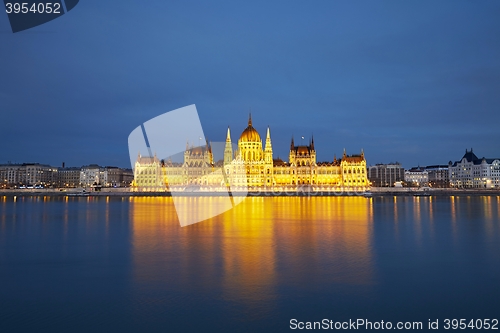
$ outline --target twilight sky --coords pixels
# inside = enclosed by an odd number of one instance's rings
[[[500,157],[500,1],[246,1],[172,1],[168,0],[128,1],[100,1],[82,0],[71,12],[42,26],[14,34],[10,30],[7,15],[0,13],[0,162],[35,162],[76,166],[93,163],[129,167],[127,140],[129,133],[141,123],[165,112],[195,103],[207,138],[213,141],[224,141],[228,124],[235,143],[245,126],[251,108],[254,126],[264,139],[267,125],[271,127],[274,156],[287,159],[291,135],[297,143],[313,134],[319,161],[332,160],[335,153],[340,156],[345,147],[349,155],[364,149],[368,164],[399,161],[407,168],[418,165],[443,164],[460,158],[470,146],[479,157]]]

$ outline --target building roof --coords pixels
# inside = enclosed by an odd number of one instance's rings
[[[203,155],[207,152],[211,152],[211,147],[210,147],[207,142],[207,145],[203,146],[192,147],[186,150],[190,153],[191,156],[196,155]]]
[[[298,155],[310,155],[313,149],[311,146],[294,146],[295,153]]]
[[[81,168],[79,167],[63,167],[65,168],[59,167],[58,170],[61,171],[81,171]]]
[[[471,162],[475,165],[479,165],[483,163],[491,164],[496,160],[500,160],[500,158],[484,158],[486,157],[479,158],[474,154],[472,149],[472,147],[470,151],[466,149],[466,151],[464,155],[460,161],[455,161],[451,166],[456,167],[458,163],[461,163],[465,158],[467,162],[471,163]],[[449,164],[453,163],[450,160]]]
[[[324,162],[317,162],[316,165],[319,166],[336,166],[339,164],[336,162],[322,161]]]
[[[483,157],[483,158],[475,160],[473,162],[474,165],[478,165],[484,163],[491,164],[496,160],[500,160],[500,158],[487,158]]]
[[[346,156],[342,157],[342,161],[351,162],[362,162],[364,159],[365,158],[360,155],[353,155],[349,156]]]
[[[247,127],[242,133],[239,140],[241,142],[261,142],[261,139],[259,134],[255,128],[253,128],[252,123],[251,114],[250,114]]]
[[[426,166],[425,169],[427,170],[444,169],[448,169],[448,165],[429,165],[431,166]]]
[[[461,160],[465,159],[464,158],[469,162],[471,162],[477,160],[478,158],[473,152],[472,147],[470,151],[469,152],[466,148],[466,153],[464,155]]]
[[[419,166],[417,167],[413,167],[406,171],[409,172],[424,172],[426,168],[425,167],[421,167]]]
[[[140,156],[139,154],[137,161],[138,162],[141,164],[148,164],[159,163],[159,161],[157,157],[156,156],[152,157],[148,156]]]
[[[283,161],[282,159],[278,158],[277,159],[273,159],[273,166],[288,166],[288,163]]]

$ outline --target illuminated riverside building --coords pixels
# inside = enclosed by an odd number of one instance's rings
[[[449,181],[451,187],[464,188],[500,188],[500,158],[478,158],[473,152],[472,147],[471,150],[467,150],[461,160],[453,163],[449,161]]]
[[[252,125],[251,115],[248,121],[248,125],[242,133],[234,150],[229,127],[227,131],[223,160],[214,162],[211,144],[207,142],[204,146],[195,147],[187,145],[183,157],[183,162],[175,162],[170,159],[161,161],[156,155],[152,157],[139,155],[134,166],[134,186],[139,189],[150,190],[156,190],[166,186],[181,189],[191,185],[196,185],[202,188],[223,188],[229,184],[232,190],[245,189],[273,188],[278,187],[285,188],[295,188],[299,186],[310,186],[314,188],[341,188],[364,189],[370,186],[367,177],[366,162],[363,151],[358,155],[347,156],[345,149],[342,158],[327,162],[318,162],[313,137],[307,145],[295,145],[293,137],[290,146],[288,162],[273,157],[270,127],[267,128],[264,146],[259,133]]]
[[[32,185],[51,186],[57,183],[58,173],[58,169],[49,165],[34,163],[24,163],[22,164],[10,164],[0,165],[0,181],[3,186],[16,185]]]
[[[420,167],[414,167],[410,169],[405,171],[405,180],[407,183],[414,184],[418,186],[427,185],[429,180],[428,173],[428,171],[423,167],[418,166]]]

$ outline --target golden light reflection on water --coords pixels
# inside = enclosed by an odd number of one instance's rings
[[[63,200],[64,204],[63,221],[63,233],[65,241],[67,241],[68,237],[68,231],[69,213],[68,198],[66,195]]]
[[[292,284],[306,281],[314,287],[314,280],[323,279],[333,283],[356,285],[373,284],[371,241],[373,214],[373,200],[361,197],[249,197],[233,209],[200,223],[180,228],[172,198],[166,197],[135,197],[130,199],[131,207],[132,239],[133,247],[134,279],[145,288],[151,283],[162,283],[162,278],[168,281],[171,274],[181,274],[184,278],[182,287],[203,288],[204,283],[218,284],[222,287],[224,300],[235,302],[258,312],[267,312],[263,305],[274,299],[277,280],[287,279]],[[218,204],[218,197],[187,197],[175,199],[197,204],[198,209],[207,209]],[[159,275],[158,267],[161,263],[166,270]],[[179,270],[174,273],[168,269],[170,264]]]
[[[106,257],[108,249],[115,253],[113,246],[119,246],[120,258],[125,260],[116,264],[126,270],[127,287],[138,308],[150,304],[153,310],[159,303],[167,305],[175,312],[175,302],[190,305],[199,300],[202,304],[224,303],[252,316],[269,316],[284,294],[313,294],[322,288],[334,295],[342,288],[364,292],[384,280],[382,261],[395,256],[407,260],[406,249],[419,256],[434,248],[445,251],[437,254],[463,255],[463,250],[470,250],[470,240],[496,252],[500,233],[500,197],[408,197],[262,197],[248,198],[234,209],[206,221],[183,228],[179,226],[172,199],[167,197],[99,198],[42,198],[38,200],[19,196],[15,204],[13,196],[0,199],[2,211],[0,241],[29,231],[38,238],[53,241],[58,238],[61,217],[64,227],[63,256],[71,256],[76,245],[89,252],[101,245],[96,253]],[[217,204],[217,198],[195,198],[202,208]],[[109,224],[109,242],[103,240],[102,231],[107,233]],[[151,313],[143,308],[142,315]]]
[[[1,226],[2,234],[4,234],[6,220],[6,216],[5,214],[1,214]],[[8,197],[4,196],[2,198],[2,212],[5,212],[6,210],[6,206],[7,198]]]
[[[494,224],[495,222],[493,216],[493,208],[492,199],[489,195],[488,197],[482,197],[481,200],[485,221],[486,233],[488,237],[488,238],[492,239],[492,238],[494,234]]]
[[[497,196],[497,216],[500,216],[500,196]]]
[[[394,212],[393,210],[394,216],[394,218],[397,223],[398,219],[398,209],[397,198],[395,195],[393,198],[393,204]]]
[[[453,224],[457,223],[456,222],[456,198],[455,196],[451,196],[450,201],[451,199],[451,215]]]
[[[420,242],[421,241],[422,233],[422,228],[421,213],[422,209],[421,204],[421,199],[419,196],[415,196],[414,198],[413,196],[413,207],[415,226],[414,224],[415,230],[415,236],[416,240]]]
[[[434,216],[435,212],[434,209],[435,201],[433,197],[429,197],[429,215],[430,227],[431,235],[434,236],[435,234]]]

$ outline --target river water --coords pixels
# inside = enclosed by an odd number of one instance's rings
[[[249,197],[233,209],[205,221],[181,228],[171,197],[39,197],[0,197],[0,332],[225,332],[290,331],[290,320],[311,321],[331,320],[340,322],[362,318],[371,321],[421,321],[426,327],[429,320],[461,319],[500,319],[500,196],[402,197]],[[179,199],[207,211],[218,205],[220,198],[203,197]]]

